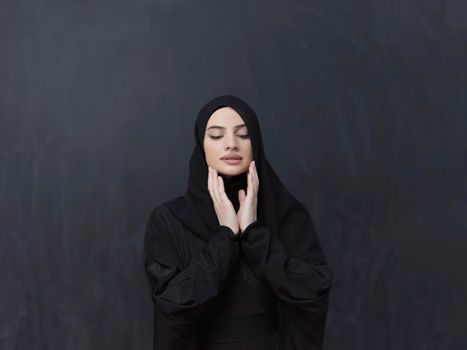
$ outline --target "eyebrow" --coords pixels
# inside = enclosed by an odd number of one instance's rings
[[[215,125],[209,127],[205,130],[214,129],[214,128],[217,129],[226,129],[226,128],[221,126]],[[247,125],[243,124],[241,124],[236,126],[235,125],[234,129],[238,129]]]

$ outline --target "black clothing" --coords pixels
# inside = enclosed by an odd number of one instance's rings
[[[152,212],[147,228],[144,245],[144,263],[154,307],[154,350],[189,349],[231,350],[238,349],[272,350],[295,349],[318,350],[322,347],[332,275],[318,241],[312,220],[304,206],[285,189],[265,157],[259,125],[255,113],[244,101],[232,96],[220,96],[210,101],[199,112],[195,125],[195,148],[191,157],[188,185],[185,195],[160,205]],[[203,148],[204,131],[210,115],[221,106],[230,106],[239,113],[247,126],[259,179],[257,220],[249,225],[240,235],[235,235],[230,228],[219,224],[207,186],[208,171]],[[246,172],[224,180],[225,189],[237,212],[239,188],[247,189]]]
[[[239,207],[238,191],[241,189],[244,189],[246,194],[247,184],[247,179],[246,172],[235,176],[227,177],[223,173],[218,173],[223,179],[225,191],[229,199],[232,203],[236,212],[238,211]]]

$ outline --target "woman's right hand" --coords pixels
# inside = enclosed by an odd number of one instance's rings
[[[229,226],[235,234],[239,234],[239,225],[237,215],[234,208],[232,203],[229,199],[225,192],[224,187],[223,181],[222,177],[218,175],[217,170],[209,166],[208,167],[208,189],[210,194],[213,201],[215,211],[220,225]]]

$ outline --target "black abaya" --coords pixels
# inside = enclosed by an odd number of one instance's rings
[[[195,124],[195,148],[190,163],[190,173],[186,195],[159,205],[152,213],[147,226],[144,247],[144,264],[154,308],[154,350],[190,349],[229,350],[241,349],[316,350],[322,348],[332,276],[317,238],[312,221],[305,207],[285,189],[265,157],[259,126],[254,112],[244,101],[232,96],[221,96],[212,100],[201,109]],[[239,235],[235,235],[230,228],[219,224],[207,188],[207,167],[202,146],[205,127],[211,114],[221,106],[230,106],[240,114],[248,128],[260,183],[258,197],[258,220],[252,223]],[[237,210],[238,206],[237,192],[240,187],[246,189],[246,173],[224,179],[226,192]]]

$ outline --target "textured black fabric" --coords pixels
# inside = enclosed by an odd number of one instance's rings
[[[250,346],[260,349],[262,344],[267,348],[316,350],[322,347],[332,275],[318,241],[312,220],[305,207],[285,189],[265,157],[259,124],[254,111],[243,101],[233,96],[220,96],[207,103],[199,112],[195,125],[195,146],[190,162],[190,172],[185,195],[162,204],[153,211],[147,226],[144,251],[144,264],[155,308],[154,333],[154,349],[217,349],[205,334],[216,322],[229,326],[216,328],[219,349],[246,349]],[[240,236],[236,236],[229,227],[219,225],[207,187],[208,171],[203,148],[204,131],[210,115],[217,109],[229,105],[240,114],[248,128],[259,178],[258,207],[258,220],[250,224]],[[226,192],[238,210],[237,193],[240,188],[246,189],[246,173],[224,179]],[[247,322],[255,329],[244,330],[241,325],[232,328],[232,319],[249,311],[252,316]],[[241,286],[246,286],[253,275],[257,283],[251,284],[252,293],[245,293]],[[258,299],[258,295],[269,295],[269,298]],[[269,316],[260,315],[267,309]],[[267,336],[259,336],[269,332],[275,332]]]
[[[244,340],[249,340],[271,334],[278,331],[277,299],[271,288],[259,275],[255,274],[246,262],[241,250],[239,257],[224,289],[210,302],[200,322],[200,336],[205,343],[217,343],[236,342]]]
[[[238,211],[239,207],[238,192],[240,189],[244,189],[246,194],[247,186],[247,179],[246,172],[235,176],[226,177],[223,173],[218,173],[223,179],[225,191],[229,199],[232,203],[236,212]]]

